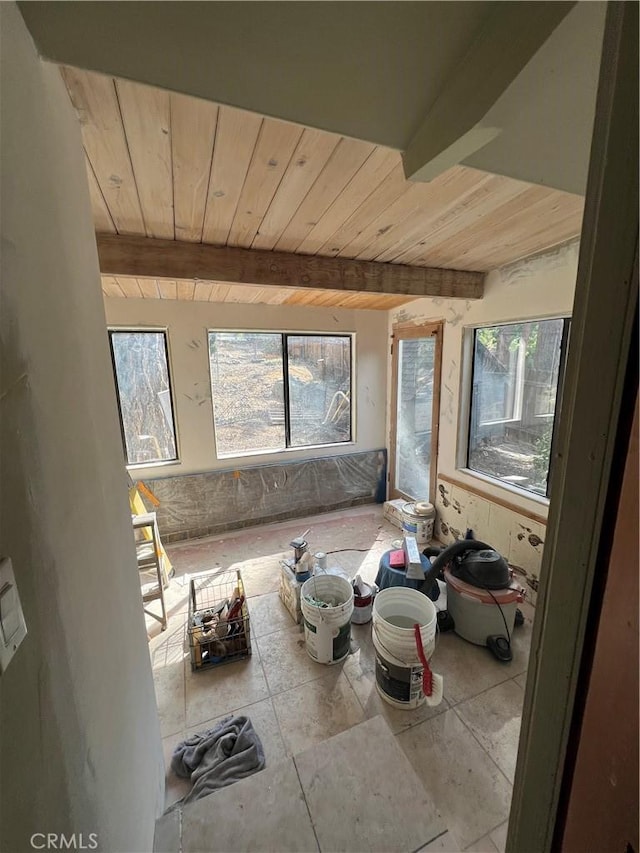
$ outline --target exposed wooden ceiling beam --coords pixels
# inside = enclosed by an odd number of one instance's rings
[[[140,237],[97,234],[97,244],[101,271],[104,275],[231,282],[264,286],[306,288],[367,293],[473,299],[482,298],[485,273],[354,260],[342,258],[300,255],[291,253],[263,251]]]

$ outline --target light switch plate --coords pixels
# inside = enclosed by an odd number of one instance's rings
[[[14,574],[11,558],[0,558],[0,673],[4,673],[19,646],[26,636],[27,630]]]

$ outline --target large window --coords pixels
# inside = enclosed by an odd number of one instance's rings
[[[352,335],[325,335],[212,331],[209,335],[209,355],[217,453],[221,457],[351,441],[351,383]]]
[[[473,332],[473,373],[467,463],[468,468],[512,485],[543,496],[548,495],[548,479],[556,406],[561,385],[569,322],[563,318],[477,328]]]
[[[109,330],[109,336],[113,363],[123,439],[128,465],[177,460],[177,452],[167,352],[166,334],[162,331],[129,331]]]

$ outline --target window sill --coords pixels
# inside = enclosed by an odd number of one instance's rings
[[[527,516],[533,520],[546,525],[549,503],[549,499],[523,490],[467,468],[457,468],[455,473],[460,475],[460,479],[456,481],[445,475],[438,474],[438,477],[449,483],[470,491],[483,499],[497,503],[514,512]],[[494,488],[498,494],[494,494],[492,491],[479,488],[482,484]],[[508,496],[518,500],[508,501]]]
[[[545,507],[549,507],[549,499],[535,493],[504,482],[498,479],[469,468],[461,468],[457,470],[466,476],[473,478],[510,493],[520,498],[531,501]]]
[[[258,456],[277,456],[302,452],[310,450],[320,450],[328,448],[345,447],[353,447],[356,443],[354,440],[347,442],[337,442],[329,444],[309,445],[298,447],[281,448],[275,449],[247,451],[240,453],[225,454],[217,453],[215,457],[219,460],[241,459]]]
[[[181,460],[179,459],[172,460],[151,462],[137,463],[126,465],[126,471],[133,471],[151,468],[160,468],[181,465]]]
[[[480,422],[478,425],[479,428],[501,425],[518,425],[522,426],[523,424],[522,418],[518,417],[514,418],[506,418]],[[553,413],[543,413],[534,415],[535,419],[548,421],[553,419],[554,415]],[[524,425],[526,429],[526,424],[524,424]]]

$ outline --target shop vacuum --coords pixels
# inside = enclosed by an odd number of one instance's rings
[[[440,631],[453,630],[461,637],[472,643],[488,647],[498,660],[505,662],[512,660],[511,639],[514,628],[524,623],[523,615],[516,605],[524,599],[524,589],[515,582],[506,560],[488,544],[471,538],[473,532],[467,531],[467,537],[443,548],[431,547],[424,549],[423,554],[431,559],[431,566],[426,575],[420,591],[433,598],[434,587],[439,577],[446,583],[447,610],[439,612],[438,621]]]

